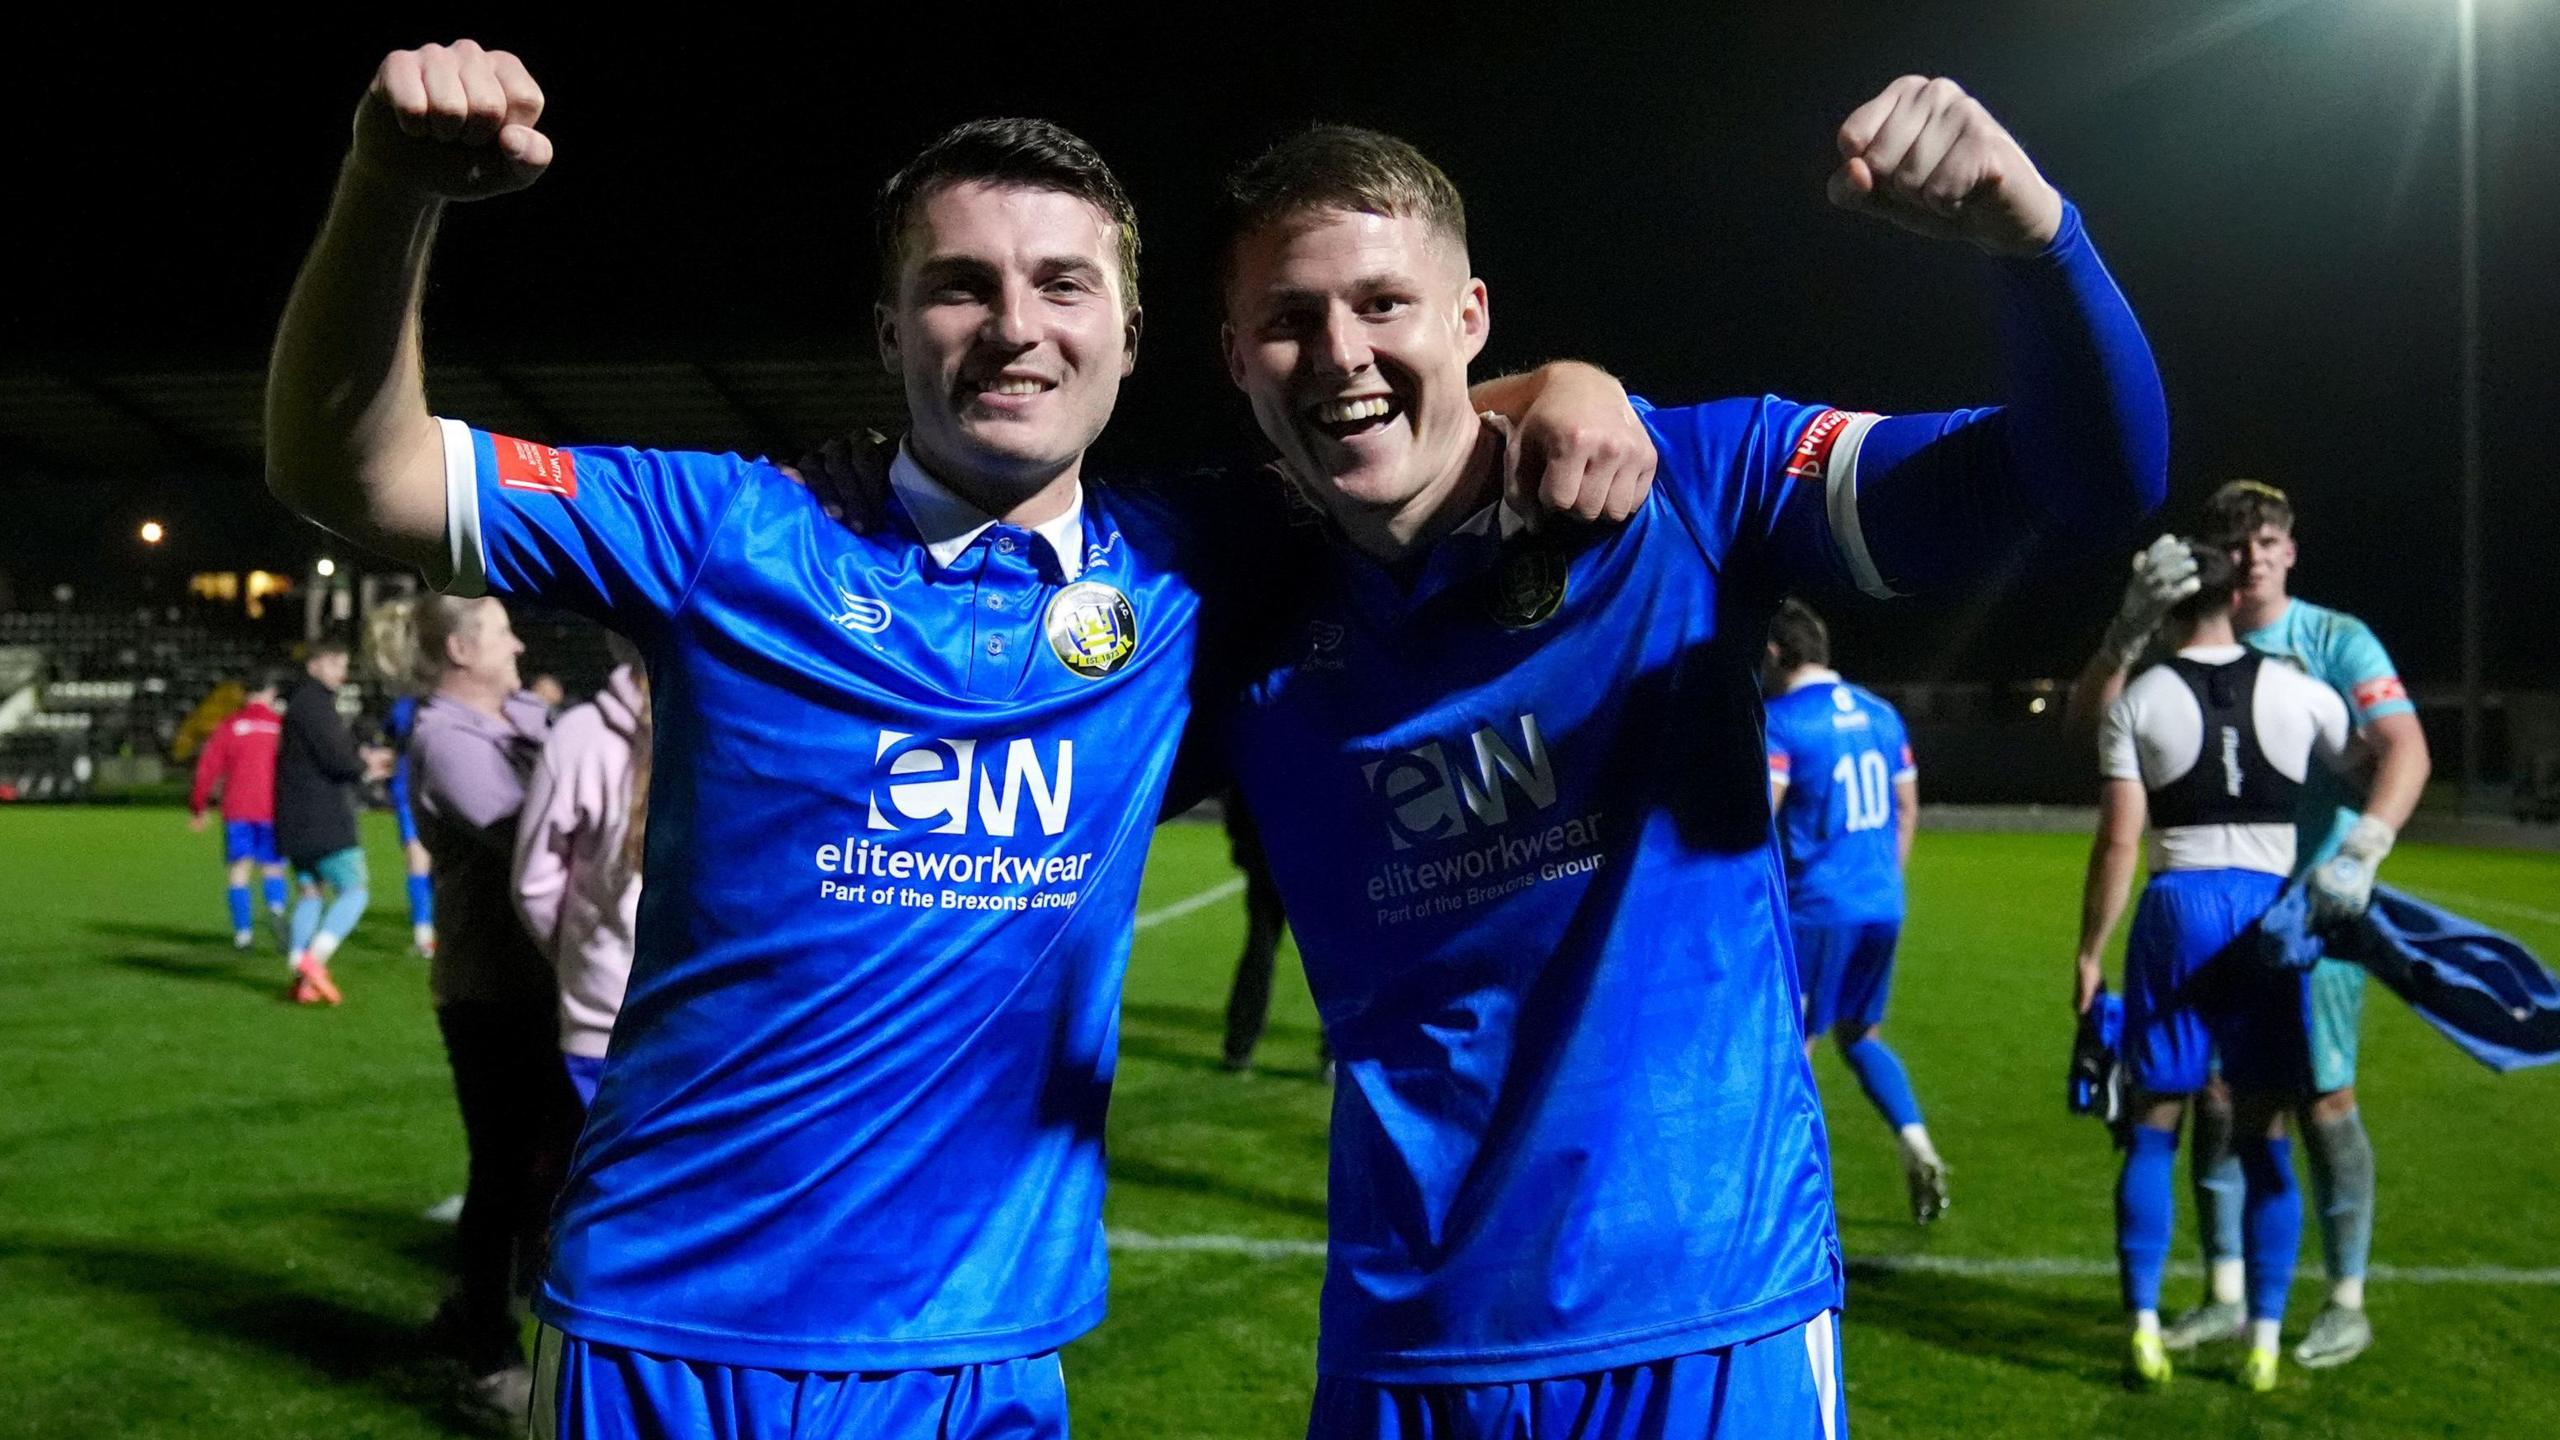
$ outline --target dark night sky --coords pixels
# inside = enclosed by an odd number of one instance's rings
[[[986,113],[1043,113],[1086,135],[1119,168],[1145,219],[1148,347],[1100,454],[1115,460],[1183,459],[1237,448],[1250,420],[1216,366],[1201,208],[1223,166],[1309,119],[1345,119],[1403,133],[1444,164],[1469,197],[1476,262],[1494,297],[1493,365],[1571,354],[1604,362],[1658,401],[1766,390],[1881,409],[1941,408],[1995,397],[1998,368],[1969,257],[1829,211],[1820,198],[1836,121],[1898,72],[1950,73],[1984,99],[2084,213],[2158,349],[2174,416],[2172,524],[2220,479],[2249,474],[2287,486],[2305,511],[2299,592],[2364,613],[2422,686],[2456,679],[2458,415],[2452,0],[2164,3],[1590,7],[1513,24],[1491,7],[1329,9],[1258,34],[1107,19],[1105,9],[953,9],[888,29],[760,23],[721,10],[609,28],[434,10],[297,26],[67,32],[25,44],[9,98],[15,283],[0,295],[0,369],[60,363],[119,369],[256,364],[325,195],[354,101],[384,49],[464,33],[519,52],[548,91],[559,163],[533,192],[458,212],[448,224],[430,309],[430,352],[537,360],[868,352],[868,192],[915,147],[949,122]],[[2560,612],[2560,511],[2549,460],[2560,440],[2560,227],[2560,6],[2484,2],[2482,16],[2489,573],[2492,681],[2560,684],[2550,628],[2511,619]],[[1841,616],[1846,660],[1881,679],[2065,672],[2104,620],[2120,574],[2113,561],[2039,579],[2001,599]],[[0,471],[13,507],[45,507],[51,482]],[[192,480],[268,505],[251,481]]]

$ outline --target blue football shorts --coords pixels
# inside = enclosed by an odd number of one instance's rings
[[[684,1361],[579,1340],[544,1325],[537,1341],[530,1435],[541,1440],[629,1440],[634,1437],[682,1437],[686,1440],[1065,1440],[1069,1430],[1063,1374],[1058,1353],[942,1369],[843,1373],[785,1372]]]
[[[1344,1376],[1319,1376],[1308,1432],[1309,1440],[1505,1440],[1524,1435],[1546,1440],[1841,1440],[1848,1432],[1837,1313],[1825,1311],[1811,1320],[1761,1338],[1703,1352],[1584,1374],[1488,1384],[1395,1384]]]
[[[2250,1092],[2298,1093],[2308,1084],[2304,977],[2266,964],[2240,939],[2283,891],[2284,877],[2250,870],[2210,869],[2155,873],[2137,906],[2125,967],[2125,1063],[2134,1088],[2155,1095],[2187,1095],[2203,1090],[2218,1063],[2231,1087]]]
[[[224,824],[224,859],[227,864],[249,859],[266,866],[280,863],[272,822],[226,820]]]
[[[1883,1023],[1894,966],[1900,924],[1894,921],[1830,925],[1796,925],[1792,930],[1799,982],[1805,1004],[1805,1034],[1814,1037],[1845,1022],[1871,1029]]]

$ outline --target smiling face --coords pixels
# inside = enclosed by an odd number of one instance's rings
[[[877,306],[876,323],[883,362],[901,376],[911,422],[909,441],[926,468],[965,493],[982,490],[1002,511],[1073,471],[1112,413],[1120,382],[1133,368],[1140,321],[1120,275],[1118,227],[1094,204],[1062,191],[968,180],[943,186],[917,204],[904,245],[893,298]]]
[[[1467,369],[1488,338],[1489,311],[1484,284],[1468,274],[1462,246],[1422,218],[1329,207],[1284,214],[1240,236],[1233,245],[1222,339],[1231,376],[1299,485],[1354,533],[1438,504],[1458,492],[1482,427],[1468,396]]]

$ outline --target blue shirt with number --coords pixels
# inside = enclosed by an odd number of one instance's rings
[[[1776,816],[1785,857],[1790,915],[1801,925],[1826,925],[1900,921],[1904,910],[1904,883],[1898,848],[1899,804],[1895,782],[1916,776],[1905,725],[1898,713],[1878,696],[1827,673],[1769,701],[1765,712],[1771,778],[1786,785]]]

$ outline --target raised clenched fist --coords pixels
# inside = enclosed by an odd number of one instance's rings
[[[1873,214],[1925,236],[1968,241],[1995,255],[2026,255],[2041,251],[2059,232],[2063,209],[2060,194],[2043,178],[2018,144],[1981,104],[1949,79],[1903,76],[1853,112],[1841,125],[1836,140],[1844,162],[1829,179],[1828,195],[1837,206]]]
[[[544,106],[543,94],[516,56],[466,39],[391,53],[382,62],[355,117],[355,161],[374,178],[443,200],[475,200],[524,188],[540,177],[554,156],[550,139],[535,128]]]

